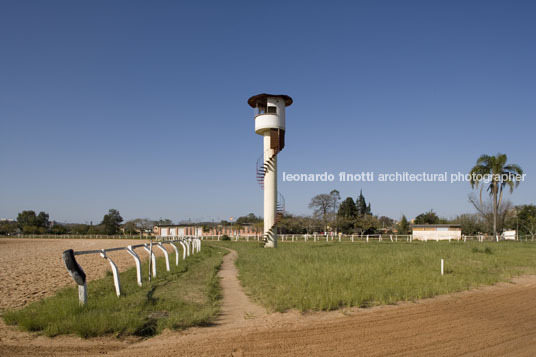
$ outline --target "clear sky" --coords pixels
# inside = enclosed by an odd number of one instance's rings
[[[281,173],[396,172],[468,172],[479,155],[503,152],[526,171],[527,178],[509,198],[515,204],[536,202],[535,134],[536,127],[536,1],[212,1],[0,1],[0,218],[14,218],[22,209],[45,210],[58,222],[99,222],[110,207],[118,209],[125,219],[140,217],[203,220],[217,220],[249,213],[262,214],[262,192],[255,179],[255,162],[262,152],[262,138],[254,133],[253,110],[245,103],[249,96],[263,92],[289,94],[295,101],[287,110],[286,147],[279,157],[279,189],[285,197],[288,212],[308,215],[311,196],[337,188],[343,197],[357,197],[361,188],[374,213],[399,218],[404,212],[409,218],[432,208],[441,216],[452,217],[461,212],[473,212],[466,198],[471,191],[469,183],[282,182]]]

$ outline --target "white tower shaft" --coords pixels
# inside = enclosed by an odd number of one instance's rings
[[[266,173],[264,179],[264,236],[267,237],[266,247],[270,247],[277,248],[277,232],[275,226],[274,228],[276,218],[277,204],[277,158],[276,156],[271,159],[272,164],[267,167]],[[266,131],[263,136],[264,142],[264,162],[267,162],[274,153],[274,151],[271,147],[271,141],[270,132]]]

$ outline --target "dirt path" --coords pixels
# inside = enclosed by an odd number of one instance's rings
[[[229,253],[225,255],[219,273],[221,280],[221,284],[223,299],[220,316],[218,317],[217,324],[222,326],[241,323],[245,320],[258,318],[266,315],[266,310],[258,305],[251,302],[249,298],[244,292],[238,278],[238,272],[235,263],[238,256],[236,251],[229,249]]]
[[[302,314],[295,312],[268,314],[251,302],[241,289],[234,264],[236,253],[232,252],[225,256],[220,272],[224,298],[222,313],[215,326],[189,329],[185,331],[166,331],[160,335],[146,340],[106,338],[84,340],[74,336],[63,336],[53,339],[17,331],[0,322],[0,355],[90,355],[113,354],[131,356],[170,356],[175,355],[240,356],[244,355],[269,356],[275,355],[302,356],[392,356],[450,356],[454,355],[479,356],[536,356],[536,275],[514,279],[513,283],[501,283],[494,286],[408,303],[364,309],[351,309],[339,311]],[[64,274],[57,252],[66,245],[80,244],[82,248],[93,242],[53,242],[49,241],[19,250],[17,254],[41,256],[39,264],[33,265],[43,271],[49,269],[55,274],[38,274],[40,280],[30,282],[42,287],[44,296],[57,287],[46,283],[57,278],[55,269]],[[15,275],[26,273],[4,270],[1,283],[10,285]],[[8,269],[11,259],[19,259],[14,252],[0,256]],[[2,290],[0,300],[5,299],[8,290]],[[94,271],[95,277],[104,272]],[[65,279],[66,283],[72,284],[71,279]],[[51,258],[45,257],[47,252],[51,254]]]

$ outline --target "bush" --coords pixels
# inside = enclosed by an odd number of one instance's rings
[[[222,237],[221,235],[221,240],[224,241],[229,241],[232,239],[227,235],[223,235]]]

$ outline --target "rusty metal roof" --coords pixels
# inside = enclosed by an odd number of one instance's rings
[[[250,97],[248,100],[248,104],[253,108],[255,108],[258,101],[260,100],[264,100],[269,97],[279,97],[285,100],[285,106],[289,106],[293,103],[293,99],[290,96],[282,94],[271,94],[263,93]]]

